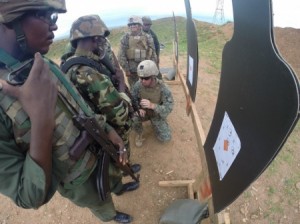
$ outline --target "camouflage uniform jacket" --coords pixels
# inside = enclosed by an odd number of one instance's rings
[[[174,102],[172,94],[170,90],[161,80],[157,80],[157,84],[152,88],[156,88],[160,89],[160,102],[159,102],[154,110],[154,116],[158,116],[164,119],[168,118],[167,117],[171,112],[173,110]],[[133,104],[138,105],[140,100],[140,93],[142,86],[141,82],[139,81],[137,82],[136,82],[132,89]]]
[[[52,144],[53,151],[52,156],[52,180],[50,188],[46,193],[45,189],[46,181],[44,172],[40,165],[33,160],[27,151],[30,143],[30,133],[31,125],[29,117],[24,110],[16,105],[21,105],[15,99],[0,92],[0,183],[0,192],[10,198],[19,206],[25,208],[37,208],[50,200],[60,185],[71,172],[77,173],[76,169],[82,166],[84,160],[81,159],[76,162],[70,160],[68,154],[68,150],[73,143],[80,132],[73,124],[71,115],[61,101],[58,100],[56,107],[56,126],[54,130]],[[96,157],[92,155],[87,162],[87,166],[81,172],[80,176],[72,181],[71,185],[67,184],[70,187],[84,183],[89,178],[97,163]],[[0,62],[0,78],[5,79],[9,71]],[[17,110],[14,120],[9,116],[7,111]],[[101,117],[104,119],[98,121],[102,128],[106,127],[105,117]],[[58,88],[60,92],[67,92],[58,81]],[[55,75],[50,73],[56,81]],[[112,128],[107,127],[107,131]],[[88,153],[86,152],[82,158]]]
[[[125,130],[129,130],[131,126],[131,121],[129,115],[129,108],[127,102],[122,98],[120,94],[115,88],[109,78],[105,75],[100,73],[93,68],[85,65],[77,65],[77,64],[68,69],[67,74],[84,99],[87,101],[95,113],[106,115],[106,121],[113,127],[114,127],[118,134],[122,135]],[[91,52],[81,51],[77,49],[73,57],[83,56],[88,58],[92,60],[96,59],[96,62],[98,57]]]
[[[135,37],[130,33],[126,33],[121,39],[119,52],[118,57],[119,62],[125,72],[137,73],[137,68],[138,64],[142,61],[131,60],[133,59],[128,59],[127,55],[126,54],[127,50],[134,47],[135,46],[130,46],[129,41],[130,37]],[[153,61],[157,64],[157,56],[155,52],[155,48],[154,44],[153,39],[150,35],[142,31],[141,32],[138,36],[144,36],[146,40],[147,49],[146,50],[146,57],[144,60],[148,59]]]

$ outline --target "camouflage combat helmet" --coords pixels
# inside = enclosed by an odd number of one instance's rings
[[[2,1],[0,0],[0,23],[9,23],[20,17],[26,13],[27,11],[40,10],[51,10],[51,9],[56,12],[62,13],[66,12],[66,9],[65,0],[6,0]]]
[[[148,24],[152,25],[152,21],[150,17],[148,16],[143,16],[142,19],[143,24]]]
[[[128,22],[128,26],[131,24],[138,24],[142,25],[143,24],[142,19],[138,16],[131,16],[130,18],[129,16]]]
[[[110,33],[110,32],[107,27],[98,15],[86,15],[88,16],[83,16],[79,18],[74,22],[73,23],[70,32],[70,41],[73,47],[75,44],[76,46],[75,42],[76,40],[88,37],[100,36],[107,37]]]
[[[137,68],[137,72],[139,77],[145,77],[156,76],[160,73],[159,72],[157,65],[151,60],[144,60],[139,64]]]

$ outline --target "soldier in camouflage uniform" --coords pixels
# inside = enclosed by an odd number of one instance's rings
[[[139,115],[134,118],[133,129],[137,132],[136,139],[136,146],[141,147],[145,139],[142,134],[143,130],[142,122],[145,121],[150,120],[155,132],[157,139],[162,142],[166,142],[171,140],[171,130],[167,122],[167,117],[171,112],[173,108],[174,103],[172,94],[168,87],[160,80],[156,78],[159,72],[158,68],[154,62],[150,60],[145,60],[140,63],[137,68],[138,75],[140,79],[138,82],[136,82],[132,89],[133,103],[140,106]]]
[[[143,31],[146,33],[150,34],[152,37],[154,42],[155,50],[157,57],[157,64],[159,64],[160,47],[160,44],[157,36],[153,30],[151,29],[152,23],[152,21],[150,17],[148,16],[144,16],[142,17],[143,27]]]
[[[101,26],[101,28],[98,32],[103,31],[103,37],[105,37],[105,39],[104,46],[100,45],[99,44],[99,49],[98,54],[102,54],[97,56],[98,62],[100,63],[103,73],[111,80],[115,87],[119,92],[124,92],[126,87],[124,76],[125,78],[125,76],[123,71],[112,48],[110,41],[109,43],[108,36],[110,35],[110,31],[109,30],[105,24],[101,19],[99,16],[99,26]],[[75,49],[69,41],[66,46],[64,54],[61,57],[61,62],[60,66],[62,67],[66,60],[74,55],[76,48]]]
[[[79,62],[70,67],[66,73],[83,97],[97,114],[105,114],[107,123],[111,125],[115,129],[122,139],[127,150],[128,160],[130,157],[130,151],[129,136],[131,129],[132,121],[129,115],[130,104],[129,99],[124,92],[124,87],[119,87],[122,92],[118,92],[108,77],[93,67]],[[66,63],[74,58],[84,57],[96,63],[105,55],[106,44],[107,28],[98,15],[86,15],[88,16],[83,16],[74,21],[70,33],[70,40],[71,44],[75,49],[74,55],[66,60]],[[139,186],[137,182],[132,182],[124,185],[125,188],[135,190]],[[130,166],[134,173],[139,172],[142,167],[138,164],[134,164]],[[121,194],[118,191],[117,194]]]
[[[148,16],[143,16],[142,19],[143,24],[143,28],[142,28],[144,32],[152,36],[154,42],[155,50],[157,57],[157,65],[159,69],[159,64],[160,60],[159,55],[160,57],[160,44],[157,36],[153,30],[151,29],[152,23],[152,21],[150,17]],[[162,75],[159,71],[157,78],[162,79]]]
[[[142,19],[137,16],[131,16],[128,21],[128,26],[130,31],[124,35],[121,39],[119,52],[118,56],[119,62],[125,72],[130,88],[134,85],[136,81],[138,81],[137,69],[137,65],[142,61],[148,59],[146,60],[151,60],[157,63],[157,58],[154,45],[153,38],[148,34],[142,31]]]
[[[56,191],[79,206],[89,208],[93,214],[103,221],[109,221],[114,220],[121,223],[129,223],[132,219],[129,215],[116,211],[110,193],[104,201],[99,199],[96,183],[97,172],[99,165],[96,155],[89,150],[90,145],[83,149],[76,159],[71,158],[70,150],[76,144],[82,133],[72,122],[73,113],[91,112],[76,90],[59,70],[57,66],[41,55],[47,53],[54,37],[53,31],[57,30],[57,13],[66,12],[65,0],[47,0],[43,1],[21,0],[0,1],[0,192],[13,200],[17,206],[36,209],[50,201]],[[105,116],[97,115],[96,119],[112,143],[119,146],[120,161],[126,165],[127,156],[123,141],[117,134],[112,127],[105,122]],[[122,185],[120,178],[114,188],[122,189]],[[22,86],[14,86],[9,84],[17,84],[21,82]],[[31,63],[34,56],[33,66]]]

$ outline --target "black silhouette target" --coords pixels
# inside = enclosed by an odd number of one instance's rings
[[[291,67],[283,60],[275,46],[273,35],[272,12],[271,0],[233,0],[234,24],[234,33],[232,38],[224,47],[222,58],[222,65],[220,85],[216,108],[211,127],[204,145],[212,189],[212,198],[215,212],[219,212],[236,199],[266,168],[274,158],[282,147],[284,143],[299,119],[299,82]]]
[[[187,84],[192,101],[195,101],[197,87],[198,73],[198,45],[197,34],[194,22],[192,19],[192,16],[190,4],[189,0],[185,0],[185,3],[187,18],[186,28],[187,30],[188,54],[187,56],[188,58],[187,69],[187,73],[186,84]]]

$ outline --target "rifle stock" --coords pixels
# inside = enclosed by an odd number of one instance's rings
[[[95,118],[96,117],[88,117],[82,114],[77,115],[73,116],[73,121],[76,126],[81,130],[86,130],[89,136],[93,138],[95,142],[96,142],[101,146],[102,150],[106,152],[116,163],[119,168],[125,173],[129,175],[137,182],[139,182],[139,175],[135,176],[135,175],[128,164],[123,165],[123,164],[119,162],[119,155],[118,151],[119,149],[106,137],[106,133],[104,131],[99,125]]]

